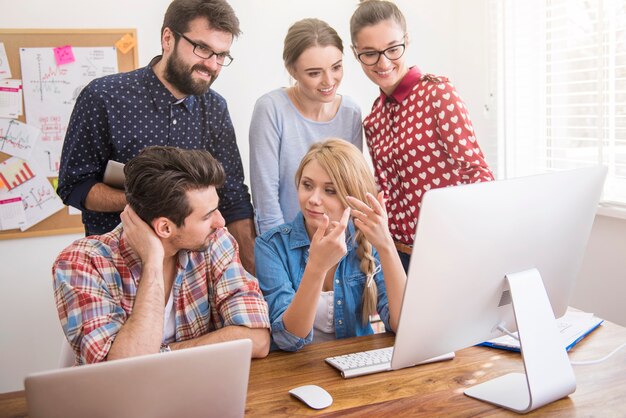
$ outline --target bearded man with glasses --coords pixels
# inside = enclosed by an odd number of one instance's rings
[[[162,55],[155,57],[146,67],[126,73],[107,76],[95,80],[83,89],[77,100],[69,123],[61,157],[58,193],[65,203],[81,210],[86,235],[99,235],[113,230],[120,222],[120,213],[127,204],[124,192],[103,183],[103,175],[109,160],[126,163],[148,145],[167,145],[185,149],[206,149],[221,163],[226,171],[226,181],[218,191],[221,211],[229,231],[238,242],[244,267],[250,272],[254,272],[254,241],[253,210],[248,189],[244,182],[244,173],[233,127],[225,99],[209,88],[223,69],[233,61],[230,51],[233,40],[241,33],[238,20],[231,6],[224,0],[174,0],[167,9],[161,32]]]

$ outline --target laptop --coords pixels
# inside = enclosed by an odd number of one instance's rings
[[[244,417],[252,346],[251,340],[245,339],[168,352],[44,372],[30,375],[25,378],[25,387],[29,418],[91,418],[130,417],[134,418],[181,417],[191,418],[210,417]]]

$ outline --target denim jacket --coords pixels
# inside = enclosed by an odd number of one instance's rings
[[[272,349],[279,348],[286,351],[296,351],[313,341],[313,328],[304,339],[292,334],[286,330],[283,321],[283,315],[292,300],[301,281],[309,256],[310,241],[306,231],[303,216],[300,211],[294,221],[271,229],[257,238],[255,244],[255,263],[257,277],[262,291],[269,306],[270,319],[272,330]],[[334,275],[334,321],[336,338],[342,338],[372,334],[373,330],[369,323],[363,324],[361,320],[362,298],[366,277],[359,267],[360,261],[357,254],[357,245],[352,238],[355,232],[355,228],[351,220],[346,233],[347,253],[340,261]],[[378,271],[374,277],[378,290],[377,310],[386,328],[390,330],[389,323],[388,301],[382,272]],[[373,254],[376,260],[376,266],[380,265],[379,256],[374,249]]]

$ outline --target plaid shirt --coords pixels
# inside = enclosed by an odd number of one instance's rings
[[[141,274],[141,261],[122,236],[123,229],[121,224],[112,231],[103,235],[84,238],[76,241],[59,255],[52,268],[57,309],[63,329],[75,353],[79,364],[100,362],[105,359],[116,335],[132,313]],[[192,339],[229,325],[242,325],[251,328],[269,328],[268,310],[256,279],[247,273],[241,265],[235,240],[225,229],[219,229],[214,234],[206,252],[180,251],[178,255],[177,275],[172,288],[176,321],[176,342]]]

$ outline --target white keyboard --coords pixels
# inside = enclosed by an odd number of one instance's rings
[[[385,348],[347,354],[339,356],[326,358],[325,361],[334,367],[341,371],[343,377],[348,378],[391,370],[391,362],[394,346]],[[445,353],[445,354],[428,359],[414,365],[428,364],[429,363],[453,359],[455,356],[455,352]]]
[[[344,378],[348,378],[390,370],[391,360],[394,346],[385,348],[347,354],[339,356],[326,358],[325,361],[334,367],[340,370]]]

